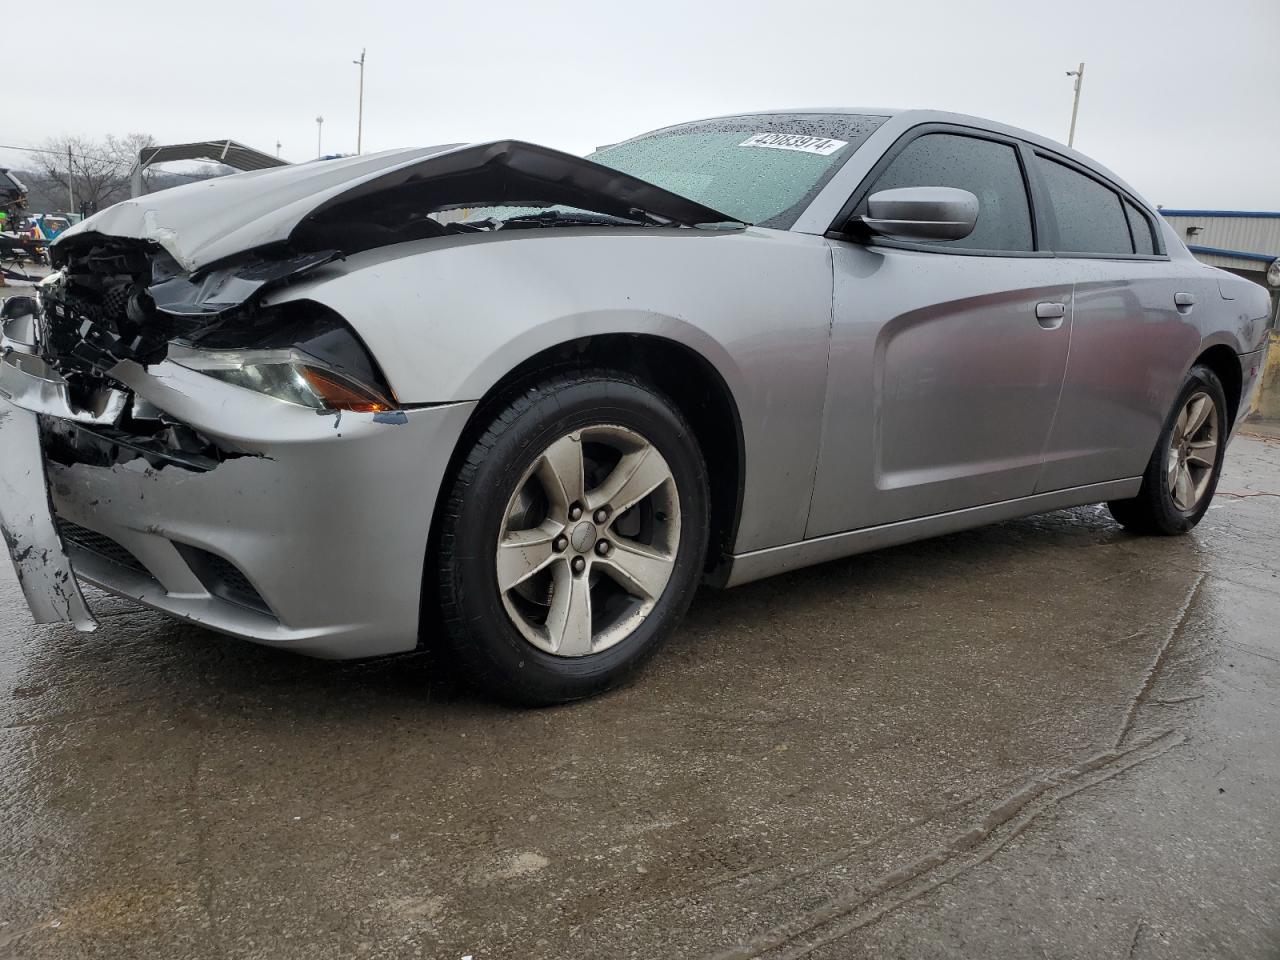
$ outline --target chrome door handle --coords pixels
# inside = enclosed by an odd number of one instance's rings
[[[1059,302],[1051,301],[1037,303],[1035,311],[1038,322],[1044,329],[1054,330],[1060,327],[1066,312],[1066,304]]]
[[[1184,313],[1189,311],[1197,302],[1196,298],[1193,294],[1185,292],[1176,292],[1174,298],[1174,302],[1179,311]]]

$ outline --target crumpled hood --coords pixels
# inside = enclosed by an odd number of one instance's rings
[[[387,151],[368,155],[290,165],[188,184],[115,204],[64,232],[52,246],[55,266],[68,241],[90,233],[156,242],[187,271],[195,271],[232,255],[288,239],[303,221],[335,205],[387,189],[408,188],[483,170],[493,170],[497,180],[523,179],[545,202],[575,205],[624,216],[637,208],[683,225],[728,222],[734,218],[617,170],[563,152],[523,142],[510,140],[468,145],[448,145]],[[477,206],[486,198],[472,197]]]
[[[356,185],[455,148],[457,144],[416,149],[402,149],[328,161],[317,161],[253,171],[187,184],[118,203],[90,217],[61,234],[54,246],[55,251],[70,239],[89,233],[153,241],[164,247],[185,270],[193,270],[235,253],[287,239],[294,227],[318,205]]]

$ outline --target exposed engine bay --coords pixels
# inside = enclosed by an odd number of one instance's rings
[[[55,264],[61,268],[40,287],[33,358],[15,358],[30,369],[41,360],[63,380],[70,408],[95,414],[87,423],[50,416],[43,417],[48,456],[56,461],[95,463],[102,466],[143,455],[157,467],[173,464],[189,469],[210,469],[227,457],[243,453],[217,445],[136,394],[121,380],[121,364],[130,362],[144,368],[168,358],[179,345],[196,351],[222,348],[295,350],[313,354],[340,373],[351,367],[356,377],[381,384],[381,376],[340,318],[316,304],[294,303],[275,310],[260,306],[260,294],[337,257],[338,251],[321,251],[271,260],[255,255],[192,279],[165,250],[153,243],[88,235],[58,248]]]

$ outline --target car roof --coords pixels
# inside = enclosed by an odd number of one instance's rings
[[[770,115],[802,115],[806,114],[859,115],[881,117],[891,120],[899,132],[925,123],[942,123],[976,128],[1023,140],[1035,146],[1041,147],[1070,159],[1104,176],[1137,198],[1142,196],[1124,180],[1095,159],[1051,138],[1021,128],[973,115],[931,109],[867,107],[806,107],[778,108],[737,112],[706,119],[731,119]]]

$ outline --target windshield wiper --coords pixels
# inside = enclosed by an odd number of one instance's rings
[[[571,212],[556,210],[548,210],[508,218],[502,221],[502,227],[526,225],[535,226],[613,225],[624,226],[646,225],[655,226],[671,226],[674,222],[634,207],[629,213],[633,216],[627,217],[591,212]]]

